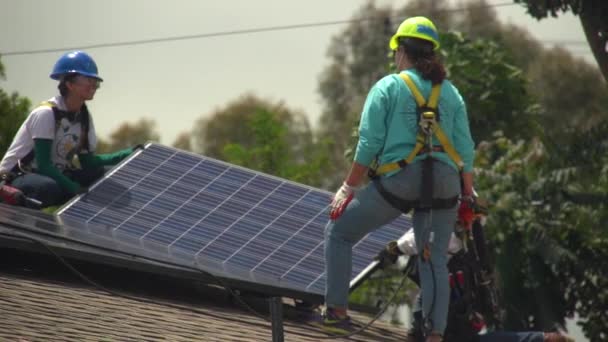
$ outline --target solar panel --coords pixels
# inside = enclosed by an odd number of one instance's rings
[[[149,144],[145,150],[136,153],[114,169],[92,188],[89,193],[70,202],[59,212],[59,217],[88,226],[103,227],[114,238],[139,248],[148,249],[176,260],[186,261],[204,270],[228,278],[234,278],[259,284],[323,295],[325,286],[324,261],[324,229],[328,220],[328,208],[332,194],[314,188],[209,158],[157,144]],[[393,222],[365,236],[353,249],[353,271],[351,279],[357,276],[370,262],[387,241],[398,238],[412,225],[408,217],[402,216]]]

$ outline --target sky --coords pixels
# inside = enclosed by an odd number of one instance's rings
[[[304,112],[315,127],[322,109],[318,88],[319,76],[330,62],[326,55],[331,39],[345,29],[347,23],[317,27],[162,42],[150,44],[86,49],[96,61],[104,82],[89,105],[99,137],[105,138],[124,121],[134,122],[142,118],[154,119],[163,144],[172,144],[179,133],[189,130],[196,121],[248,92],[271,101],[283,101],[290,108]],[[0,88],[10,92],[15,91],[37,103],[56,94],[56,82],[47,77],[62,52],[51,52],[21,55],[1,55],[13,52],[46,49],[62,50],[96,44],[122,42],[309,23],[348,20],[368,0],[318,0],[296,1],[274,0],[224,0],[220,1],[188,0],[165,1],[157,0],[106,0],[102,1],[80,0],[0,0],[0,61],[5,65],[6,79],[0,81]],[[548,42],[563,41],[586,42],[578,17],[569,14],[539,22],[525,14],[525,9],[519,5],[496,8],[499,19],[526,27],[536,38]],[[587,44],[571,44],[563,45],[575,54],[594,62]],[[376,4],[402,7],[407,1],[378,0]],[[491,4],[510,2],[503,0],[487,0]]]
[[[163,42],[148,44],[86,49],[96,61],[104,82],[89,105],[99,137],[105,138],[123,122],[134,122],[142,118],[154,119],[163,144],[172,144],[177,135],[191,129],[195,121],[247,93],[273,101],[282,101],[290,108],[304,112],[315,127],[321,112],[321,99],[317,91],[319,78],[323,70],[330,62],[326,54],[332,38],[346,28],[347,23],[327,26]],[[56,82],[48,77],[56,60],[63,52],[5,55],[12,52],[46,49],[63,50],[96,44],[123,42],[299,24],[348,20],[368,0],[317,0],[297,1],[275,0],[175,0],[171,1],[153,0],[0,0],[0,60],[5,67],[6,79],[0,81],[0,88],[10,93],[15,91],[36,103],[56,95]],[[528,16],[520,5],[496,8],[499,20],[527,28],[533,36],[551,46],[558,42],[571,42],[562,46],[595,65],[578,18],[570,14],[538,21]],[[377,0],[376,4],[402,7],[407,1]],[[503,0],[487,0],[491,4],[510,2]],[[577,341],[585,341],[574,331]]]

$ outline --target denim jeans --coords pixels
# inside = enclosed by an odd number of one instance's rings
[[[38,200],[42,202],[42,207],[61,205],[67,201],[74,195],[63,189],[59,185],[55,180],[47,176],[32,172],[18,176],[11,183],[12,186],[22,191],[24,195]],[[81,185],[87,187],[103,176],[106,168],[97,168],[93,169],[77,170],[66,172],[66,176]]]
[[[368,233],[390,222],[402,214],[385,201],[371,182],[357,193],[342,215],[335,221],[329,221],[325,231],[325,255],[327,280],[325,298],[327,307],[347,308],[350,277],[352,272],[352,246]],[[413,223],[417,246],[420,251],[432,235],[429,245],[431,253],[430,262],[420,260],[419,264],[422,292],[422,303],[424,315],[432,321],[434,331],[443,332],[446,326],[449,295],[447,264],[447,253],[448,243],[455,224],[457,207],[447,209],[435,209],[427,211],[415,210],[413,214]],[[422,163],[418,162],[409,165],[395,174],[382,179],[383,186],[392,193],[406,200],[415,200],[420,198],[421,188]],[[446,163],[435,161],[433,168],[433,198],[449,198],[460,194],[460,181],[458,172]]]

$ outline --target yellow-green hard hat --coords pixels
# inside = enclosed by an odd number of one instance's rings
[[[396,32],[392,37],[389,43],[390,50],[396,50],[398,47],[398,39],[402,37],[411,37],[426,40],[432,42],[436,51],[440,46],[438,34],[434,24],[426,17],[419,16],[415,17],[409,18],[402,22]]]

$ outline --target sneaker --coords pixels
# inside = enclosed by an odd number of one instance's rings
[[[326,308],[320,315],[316,315],[311,324],[320,328],[324,331],[331,334],[338,335],[343,335],[348,334],[356,330],[356,327],[349,316],[340,317],[336,314],[332,308]]]
[[[571,338],[567,336],[557,332],[547,332],[549,333],[544,333],[544,342],[576,342]]]

